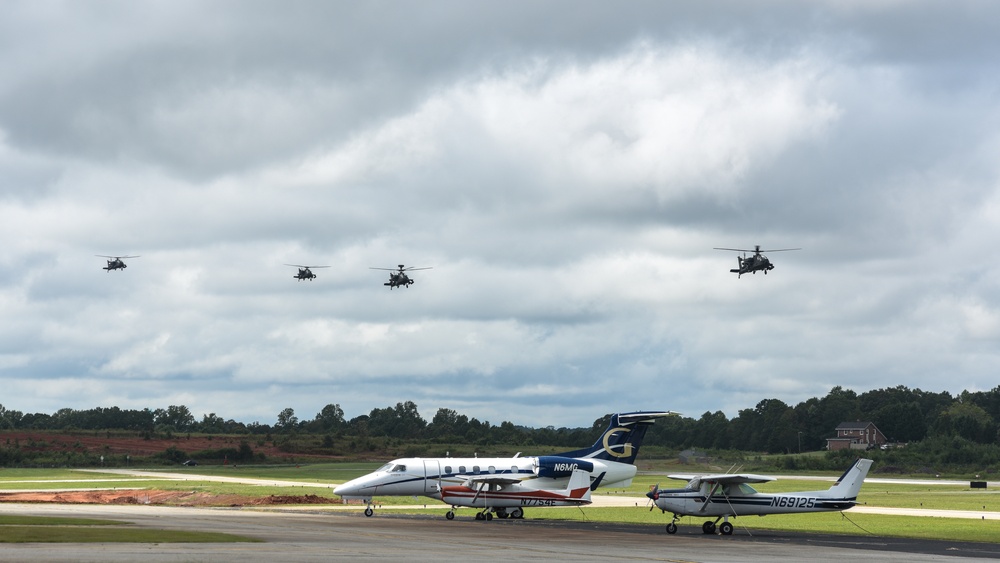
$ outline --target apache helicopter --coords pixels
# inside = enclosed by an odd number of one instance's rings
[[[136,258],[140,256],[122,256],[118,257],[114,256],[98,255],[94,256],[107,258],[107,266],[103,268],[108,272],[119,269],[123,270],[128,267],[123,261],[123,259],[127,259]]]
[[[760,245],[755,245],[755,250],[726,248],[713,248],[717,250],[744,252],[742,257],[738,256],[738,268],[729,270],[733,273],[737,273],[739,278],[744,273],[756,273],[756,271],[762,271],[766,274],[775,267],[770,261],[762,252],[772,252],[802,250],[797,248],[766,250],[761,250]],[[755,253],[749,257],[745,256],[748,251]]]
[[[311,281],[317,277],[311,270],[311,268],[327,268],[331,266],[305,266],[301,265],[285,264],[287,266],[296,267],[299,269],[297,274],[292,276],[300,281],[305,280]]]
[[[404,272],[411,271],[432,269],[432,267],[419,268],[413,267],[407,268],[400,264],[397,269],[385,268],[380,268],[370,267],[370,269],[390,271],[389,277],[389,281],[383,284],[391,289],[398,286],[407,287],[416,281],[409,277]]]

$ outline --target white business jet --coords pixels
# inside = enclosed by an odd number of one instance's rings
[[[344,499],[360,499],[366,502],[365,516],[373,515],[372,498],[378,496],[425,496],[440,500],[443,487],[462,485],[471,479],[504,479],[527,489],[554,491],[567,489],[570,478],[576,470],[587,473],[589,489],[593,490],[600,486],[611,487],[628,487],[636,473],[635,458],[647,429],[657,418],[676,415],[669,411],[613,413],[608,428],[591,447],[547,456],[491,458],[405,458],[393,460],[372,473],[352,480],[336,487],[333,492]],[[504,508],[504,513],[516,518],[523,518],[523,506],[531,506],[530,502],[515,507],[508,513],[506,507],[489,507],[483,516]]]
[[[687,487],[683,489],[661,490],[657,485],[647,495],[661,511],[673,513],[673,519],[666,527],[667,534],[677,533],[677,520],[682,516],[704,516],[717,518],[705,522],[701,528],[706,535],[716,533],[716,525],[721,535],[732,535],[733,526],[728,517],[792,513],[843,511],[854,506],[862,484],[873,462],[868,459],[858,459],[838,480],[829,490],[767,494],[758,492],[748,484],[777,480],[773,477],[749,474],[679,475],[668,475],[672,479],[689,480]]]

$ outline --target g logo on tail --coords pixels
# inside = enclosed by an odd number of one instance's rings
[[[613,446],[609,444],[611,437],[616,433],[622,431],[627,432],[631,430],[626,427],[617,427],[609,429],[604,435],[602,441],[605,452],[611,456],[621,458],[632,456],[632,444],[628,442],[620,445]],[[619,452],[613,450],[612,447],[621,447],[623,451]]]

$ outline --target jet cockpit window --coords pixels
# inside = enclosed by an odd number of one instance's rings
[[[405,472],[406,470],[406,466],[402,464],[397,464],[390,470],[393,472]]]
[[[393,468],[394,464],[390,462],[386,464],[379,468],[376,472],[388,472]]]

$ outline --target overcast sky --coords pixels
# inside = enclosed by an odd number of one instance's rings
[[[768,397],[794,404],[841,386],[858,391],[901,385],[932,391],[988,390],[1000,383],[1000,14],[997,2],[746,1],[280,2],[64,2],[32,0],[4,3],[0,26],[0,400],[10,410],[51,413],[61,408],[188,406],[192,413],[273,424],[284,407],[309,420],[327,403],[340,403],[348,418],[411,399],[428,421],[443,406],[482,420],[539,426],[587,426],[607,412],[668,408],[692,417],[721,410],[730,417]],[[803,248],[770,255],[775,270],[736,278],[737,254],[712,247],[749,248]],[[395,265],[423,267],[411,288],[391,290],[382,285]],[[106,272],[98,255],[137,255],[124,271]],[[288,264],[327,265],[312,282],[298,282]]]

